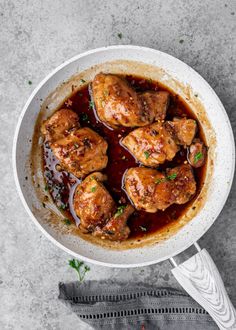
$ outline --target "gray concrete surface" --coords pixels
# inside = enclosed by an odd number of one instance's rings
[[[30,220],[20,201],[16,191],[11,168],[11,154],[13,135],[17,120],[23,106],[35,86],[53,69],[65,60],[83,51],[105,45],[124,44],[142,45],[162,50],[183,60],[199,72],[213,87],[221,99],[226,109],[235,132],[236,131],[236,2],[227,0],[190,1],[182,0],[149,1],[145,0],[132,1],[124,0],[115,1],[109,0],[69,0],[65,1],[35,0],[0,0],[0,158],[1,162],[0,171],[1,184],[0,209],[0,329],[89,329],[57,300],[58,289],[57,285],[59,281],[76,280],[76,274],[66,266],[70,256],[60,250],[45,238]],[[235,305],[236,303],[235,277],[236,269],[236,186],[234,186],[223,210],[215,224],[201,240],[201,245],[206,247],[213,257],[221,273],[227,289]],[[168,261],[161,264],[141,269],[125,270],[109,269],[92,265],[87,279],[117,279],[129,281],[145,281],[157,286],[165,285],[178,286],[170,272],[171,267]],[[118,33],[122,33],[122,39],[118,38]],[[27,84],[30,79],[32,85]]]

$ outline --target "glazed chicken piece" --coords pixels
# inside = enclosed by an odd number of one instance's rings
[[[188,164],[184,164],[171,169],[170,169],[166,171],[166,177],[172,180],[169,180],[172,194],[174,197],[174,203],[179,204],[184,204],[188,202],[195,193],[196,191],[196,183],[191,166]]]
[[[131,168],[126,172],[124,179],[125,190],[136,208],[139,210],[143,210],[147,212],[154,213],[158,210],[164,210],[172,204],[176,203],[179,204],[183,204],[190,200],[196,191],[196,184],[191,167],[192,166],[188,165],[181,165],[170,170],[164,174],[154,169],[146,168],[143,167]]]
[[[41,132],[45,137],[45,141],[51,143],[63,138],[67,135],[72,131],[80,127],[78,115],[73,111],[68,109],[62,109],[60,110],[55,112],[49,119],[44,122],[41,128]]]
[[[101,73],[96,75],[92,84],[92,92],[98,117],[103,122],[107,125],[113,128],[116,128],[120,126],[133,127],[140,126],[144,126],[154,121],[154,119],[162,119],[165,117],[167,105],[168,105],[169,93],[165,92],[147,92],[139,94],[122,78],[112,74],[105,74]]]
[[[177,144],[181,145],[188,146],[191,144],[193,140],[197,130],[197,125],[196,121],[192,119],[182,118],[174,118],[173,121],[167,121],[165,125],[174,138]]]
[[[121,142],[137,160],[146,166],[155,167],[167,161],[171,161],[179,150],[179,145],[190,145],[196,133],[197,126],[195,120],[183,118],[181,119],[174,118],[174,121],[158,122],[136,129],[127,135]]]
[[[51,144],[51,148],[54,154],[59,161],[62,168],[80,178],[82,178],[91,172],[100,170],[106,167],[108,160],[106,153],[108,146],[107,142],[99,135],[95,132],[89,128],[85,127],[76,130],[67,136],[60,139]]]
[[[83,232],[92,232],[93,236],[98,236],[102,239],[107,239],[115,241],[120,241],[128,238],[130,230],[126,223],[129,216],[133,213],[134,209],[131,205],[121,206],[117,207],[110,194],[104,186],[102,182],[106,180],[106,176],[98,172],[95,172],[87,177],[76,189],[73,203],[75,212],[80,219],[80,227]]]
[[[171,161],[177,153],[179,149],[172,136],[162,123],[156,122],[150,125],[136,129],[127,135],[122,141],[122,143],[138,161],[147,166],[154,167],[167,161]]]
[[[194,139],[188,150],[188,155],[187,157],[189,162],[192,166],[196,168],[200,167],[204,165],[207,154],[207,149],[203,142],[199,139],[195,138],[197,139]]]
[[[129,205],[125,206],[119,206],[117,209],[116,213],[114,214],[103,228],[96,228],[96,229],[93,234],[102,238],[103,239],[108,239],[114,241],[119,241],[127,239],[130,233],[130,229],[127,225],[127,220],[132,213],[134,212],[134,210],[133,206]]]
[[[164,120],[166,116],[166,112],[169,104],[170,99],[170,95],[168,92],[164,91],[157,91],[159,92],[153,91],[146,91],[148,92],[141,93],[140,92],[139,97],[142,103],[142,105],[146,113],[150,113],[150,123],[154,120]]]
[[[167,181],[165,181],[165,177],[162,173],[157,171],[158,170],[142,167],[138,167],[134,168],[130,168],[125,174],[125,178],[124,183],[125,189],[129,197],[132,201],[134,205],[137,210],[143,210],[147,212],[154,213],[159,209],[164,210],[174,202],[169,186]],[[160,184],[155,183],[160,181]]]
[[[107,190],[104,186],[102,182],[106,180],[106,176],[99,172],[95,172],[86,177],[84,181],[79,185],[77,187],[75,191],[74,196],[73,204],[76,215],[80,218],[80,227],[81,229],[89,232],[93,232],[97,226],[104,226],[108,220],[109,220],[116,210],[116,206],[111,196]]]

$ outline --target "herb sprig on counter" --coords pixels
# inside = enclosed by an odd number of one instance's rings
[[[83,261],[80,261],[76,259],[72,259],[68,261],[70,262],[68,263],[71,268],[75,269],[78,275],[79,282],[82,282],[84,279],[87,272],[90,271],[90,267],[86,266]]]

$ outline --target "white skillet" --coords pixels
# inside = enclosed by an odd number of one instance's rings
[[[233,178],[235,162],[235,151],[234,140],[231,126],[223,105],[213,90],[202,77],[186,64],[168,54],[152,49],[135,46],[112,46],[93,50],[79,55],[67,61],[58,67],[42,81],[30,96],[20,116],[16,130],[13,148],[13,165],[14,175],[18,191],[25,208],[36,225],[52,242],[65,251],[80,259],[104,266],[125,268],[147,266],[170,258],[175,267],[172,271],[177,280],[192,297],[208,311],[221,329],[236,329],[236,313],[229,299],[218,271],[212,259],[205,249],[201,250],[196,242],[211,226],[224,206],[230,190]],[[160,243],[135,249],[116,251],[97,246],[78,237],[61,233],[44,221],[41,202],[39,201],[31,180],[24,181],[26,176],[31,177],[30,160],[31,142],[34,130],[34,126],[40,109],[40,102],[61,83],[76,73],[81,72],[95,65],[113,60],[126,60],[142,62],[162,69],[172,77],[182,84],[191,86],[192,91],[199,95],[216,136],[216,145],[213,176],[208,192],[208,196],[204,206],[193,219],[184,226],[174,235]],[[174,257],[194,244],[198,250],[196,254],[178,266]]]

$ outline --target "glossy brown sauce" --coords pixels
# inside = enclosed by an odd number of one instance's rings
[[[108,165],[102,172],[107,175],[108,179],[105,185],[118,205],[129,202],[128,198],[125,192],[122,188],[122,178],[125,171],[131,167],[135,167],[140,165],[128,151],[120,145],[120,140],[130,132],[133,128],[122,128],[115,130],[110,129],[97,120],[90,97],[89,86],[87,85],[73,95],[65,102],[61,108],[68,108],[74,111],[79,115],[81,127],[89,127],[93,129],[105,139],[108,143]],[[60,209],[64,213],[65,217],[79,224],[79,220],[75,215],[72,208],[72,201],[74,189],[80,180],[71,174],[64,171],[58,171],[59,162],[54,156],[49,146],[45,144],[43,149],[44,163],[44,172],[46,183],[45,189],[49,191],[55,203]],[[144,211],[136,211],[129,217],[128,224],[131,230],[130,238],[140,238],[144,235],[156,232],[160,229],[178,220],[180,216],[184,214],[191,205],[200,192],[204,180],[206,169],[206,160],[205,165],[200,168],[193,169],[197,185],[197,191],[192,200],[183,205],[173,204],[164,211],[159,211],[155,213],[148,213]],[[174,116],[191,118],[197,120],[196,117],[184,101],[163,86],[156,82],[133,76],[124,76],[137,91],[155,90],[153,91],[166,90],[171,93],[171,99],[166,119],[171,120]],[[180,150],[172,161],[166,162],[158,167],[159,170],[174,167],[186,161],[186,150],[182,146]],[[195,135],[205,142],[205,137],[198,122],[198,133]]]

